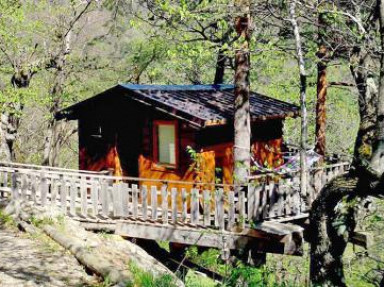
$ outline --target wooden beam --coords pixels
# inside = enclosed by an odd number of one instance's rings
[[[372,246],[373,242],[373,236],[371,233],[365,232],[354,232],[351,236],[349,242],[356,245],[360,246],[366,249],[368,249]]]
[[[189,245],[194,245],[224,249],[240,249],[249,247],[260,252],[265,252],[292,255],[302,255],[302,241],[303,243],[302,228],[289,226],[280,231],[276,223],[258,225],[261,230],[253,229],[245,229],[238,233],[233,232],[223,231],[202,228],[193,228],[185,226],[180,226],[171,224],[167,225],[145,223],[126,220],[117,222],[115,233],[122,236],[146,239],[167,241]]]

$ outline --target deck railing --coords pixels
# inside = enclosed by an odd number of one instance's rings
[[[259,220],[274,219],[282,221],[307,214],[310,209],[313,202],[322,188],[335,177],[345,173],[349,170],[350,164],[346,162],[343,162],[322,167],[313,168],[308,171],[309,177],[308,176],[307,194],[302,194],[300,190],[300,172],[298,171],[281,175],[275,174],[267,174],[250,177],[248,201],[248,219]]]
[[[240,230],[254,221],[271,220],[288,220],[293,217],[303,215],[309,210],[310,205],[323,185],[336,176],[345,172],[348,168],[348,163],[343,163],[310,171],[310,181],[307,195],[300,194],[299,185],[299,177],[295,174],[281,176],[267,175],[252,177],[248,188],[239,192],[231,185],[198,184],[194,183],[125,177],[116,177],[95,173],[80,172],[73,170],[59,170],[36,166],[31,167],[8,163],[0,165],[0,192],[4,196],[8,195],[17,200],[28,201],[43,206],[53,206],[61,210],[63,214],[81,219],[104,220],[119,219],[132,220],[140,222],[145,221],[165,225],[171,224],[176,225],[199,226],[231,231]]]

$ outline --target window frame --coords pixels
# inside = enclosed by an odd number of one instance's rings
[[[153,161],[155,164],[169,168],[177,168],[179,164],[179,142],[178,121],[176,120],[154,120],[153,122],[152,133],[152,137],[153,147],[152,149]],[[175,164],[167,163],[163,163],[159,161],[159,138],[158,127],[162,125],[172,126],[174,127],[175,135],[175,142],[174,140],[175,148]]]

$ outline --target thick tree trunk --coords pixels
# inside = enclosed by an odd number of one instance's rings
[[[314,286],[346,286],[345,283],[342,257],[344,252],[351,232],[353,232],[355,226],[354,217],[354,209],[339,204],[348,194],[352,194],[356,190],[357,181],[356,177],[346,176],[336,178],[322,190],[322,194],[313,202],[310,218],[311,222],[309,231],[311,246],[311,257],[310,276]]]
[[[384,172],[384,0],[377,0],[377,7],[379,11],[379,25],[381,40],[381,58],[380,65],[379,88],[378,94],[377,115],[377,122],[376,126],[377,136],[376,142],[374,144],[374,150],[371,161],[371,166],[379,176]]]
[[[307,196],[307,187],[308,183],[307,166],[306,154],[307,146],[307,124],[308,126],[307,117],[306,98],[307,80],[304,57],[303,54],[301,41],[301,37],[298,24],[296,18],[296,1],[292,1],[289,8],[290,18],[295,38],[296,52],[299,67],[300,77],[300,98],[301,120],[301,127],[300,150],[300,190],[302,196]]]
[[[236,0],[237,12],[235,22],[235,26],[239,39],[240,46],[235,52],[235,82],[234,125],[234,180],[236,185],[243,186],[247,184],[250,168],[251,133],[250,124],[250,105],[249,101],[250,89],[249,77],[250,63],[249,45],[250,37],[250,30],[249,1],[245,0]]]
[[[348,175],[336,179],[326,186],[312,205],[310,220],[311,248],[311,279],[314,286],[346,286],[343,269],[342,256],[349,238],[355,227],[355,211],[359,205],[359,199],[374,193],[380,177],[371,165],[372,156],[375,152],[374,144],[377,140],[379,124],[378,107],[379,99],[383,94],[379,95],[382,91],[378,90],[372,75],[371,60],[367,51],[361,47],[355,47],[350,59],[351,72],[359,92],[359,102],[360,124],[355,144],[354,157],[351,169]],[[383,192],[382,184],[380,192]]]

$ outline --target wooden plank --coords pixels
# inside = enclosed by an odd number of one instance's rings
[[[181,192],[182,200],[182,222],[186,222],[187,218],[187,192],[185,188],[182,188],[182,194]]]
[[[171,199],[172,217],[172,222],[175,223],[177,222],[177,216],[178,218],[177,209],[177,196],[178,192],[177,188],[172,188],[171,191]]]
[[[303,242],[302,231],[293,229],[290,231],[284,227],[284,224],[276,224],[272,226],[258,225],[251,229],[245,229],[241,232],[236,233],[218,230],[211,230],[208,232],[203,232],[199,228],[183,227],[179,225],[172,225],[154,224],[142,222],[125,220],[127,221],[116,223],[115,233],[122,236],[147,239],[166,241],[184,244],[217,248],[221,249],[224,246],[230,249],[243,249],[247,246],[252,246],[253,249],[262,252],[277,253],[291,255],[302,255],[302,246]],[[281,232],[275,233],[281,229],[288,232]]]
[[[260,218],[260,214],[261,214],[260,210],[261,202],[261,198],[263,190],[263,186],[261,185],[259,185],[254,188],[255,197],[254,200],[254,205],[253,212],[254,212],[252,217],[254,221],[258,221]]]
[[[57,205],[57,198],[59,193],[59,189],[60,181],[56,180],[51,182],[51,206],[53,207]]]
[[[373,239],[373,234],[368,232],[353,232],[349,238],[349,242],[356,245],[360,246],[366,249],[370,249],[373,244],[374,238]]]
[[[118,186],[121,190],[120,194],[121,192],[122,210],[122,217],[126,217],[125,218],[129,216],[129,197],[130,191],[129,187],[127,183],[121,182],[122,183]]]
[[[101,182],[101,188],[100,193],[101,191],[101,196],[102,214],[105,217],[109,217],[109,200],[108,189],[109,185],[107,181],[106,180],[103,180],[102,184]]]
[[[167,241],[172,242],[197,246],[201,246],[219,248],[223,247],[223,238],[231,243],[230,245],[234,250],[236,246],[235,241],[245,243],[244,245],[250,241],[246,240],[251,237],[242,238],[242,236],[233,236],[225,234],[221,235],[213,232],[203,232],[196,228],[184,228],[186,229],[178,228],[173,225],[165,225],[159,224],[155,225],[138,223],[133,221],[131,222],[126,221],[117,223],[116,226],[115,233],[122,236],[155,240]]]
[[[321,188],[319,189],[322,189],[325,185],[327,182],[327,171],[325,170],[323,170],[321,174]]]
[[[153,220],[157,220],[158,216],[157,211],[158,204],[157,199],[158,201],[157,192],[158,194],[157,187],[155,186],[151,186],[151,219]]]
[[[34,175],[32,175],[31,182],[31,200],[35,203],[37,203],[37,192],[39,184],[38,182],[39,180],[38,176]]]
[[[239,218],[239,226],[240,228],[244,228],[245,224],[246,217],[245,210],[245,192],[244,187],[241,187],[239,190],[238,198]]]
[[[163,185],[161,189],[162,195],[162,220],[163,224],[168,224],[168,189],[166,185]]]
[[[191,190],[191,195],[190,199],[191,209],[191,223],[196,225],[197,224],[199,223],[199,190],[195,188],[194,188],[192,189]]]
[[[112,189],[113,215],[115,217],[120,217],[122,214],[122,210],[121,193],[121,189],[119,188],[120,184],[121,183],[115,183],[114,185],[113,183]]]
[[[98,181],[94,180],[92,180],[91,185],[91,193],[92,211],[92,216],[96,217],[97,216],[99,212],[98,211],[99,191],[99,185]]]
[[[299,177],[294,177],[293,181],[295,189],[294,187],[294,189],[292,195],[292,205],[291,209],[293,214],[296,215],[300,213],[301,209],[301,204],[300,189],[298,186],[300,185],[300,181]],[[298,188],[296,188],[297,185]]]
[[[146,185],[142,186],[142,214],[143,220],[147,220],[148,216],[148,189]]]
[[[3,182],[4,173],[5,173],[4,171],[0,171],[0,186],[3,187],[4,187]],[[5,193],[2,189],[2,191],[0,191],[0,197],[3,197],[1,198],[5,197]]]
[[[210,226],[211,224],[211,215],[210,217],[211,211],[211,191],[207,190],[204,190],[203,193],[203,222],[204,226]]]
[[[87,212],[88,205],[87,207],[88,202],[87,189],[87,182],[85,177],[81,177],[80,180],[80,187],[81,205],[81,214],[86,217],[87,217],[88,210]]]
[[[248,220],[253,220],[254,218],[255,211],[256,205],[255,203],[256,199],[256,195],[255,191],[256,187],[251,184],[248,184],[247,194],[246,195],[247,199],[248,215]]]
[[[276,216],[275,214],[275,210],[276,194],[276,186],[273,180],[271,180],[271,182],[269,184],[269,211],[267,216],[270,218],[272,218]]]
[[[279,218],[280,217],[284,215],[284,205],[285,201],[284,199],[286,192],[286,186],[285,181],[281,181],[278,186],[277,195],[276,210],[276,214]]]
[[[76,214],[76,204],[78,189],[76,179],[72,177],[70,180],[69,193],[70,191],[70,214],[73,216],[77,215]]]
[[[17,176],[18,176],[16,171],[11,174],[11,189],[12,197],[14,200],[18,200],[19,198],[19,193],[17,183]]]
[[[293,183],[291,178],[289,178],[285,180],[286,185],[286,189],[285,206],[285,214],[286,216],[290,215],[292,211],[291,208],[291,198],[293,191]]]
[[[68,188],[66,184],[66,180],[63,178],[61,178],[60,183],[60,193],[61,211],[64,213],[62,214],[66,214],[67,212],[67,200]]]
[[[229,204],[228,211],[228,225],[227,229],[230,230],[231,230],[234,228],[235,224],[235,197],[233,189],[228,192],[228,206]]]
[[[267,202],[267,198],[268,190],[267,191],[268,185],[266,183],[262,183],[261,186],[261,193],[262,191],[261,198],[261,203],[259,207],[259,219],[263,219],[265,217],[264,214],[264,213],[266,209]]]
[[[217,190],[215,194],[216,210],[217,210],[216,214],[217,218],[216,223],[217,221],[217,227],[218,227],[222,230],[226,229],[225,228],[224,215],[224,198],[223,189],[221,188]]]
[[[41,173],[40,180],[40,184],[41,200],[41,204],[42,206],[46,206],[47,202],[47,197],[49,188],[46,175],[45,173]]]
[[[137,184],[132,184],[132,215],[134,219],[136,219],[138,215],[138,193],[139,193]]]
[[[22,200],[26,200],[27,198],[28,187],[29,179],[27,174],[22,174],[21,181],[21,196]]]
[[[9,187],[8,186],[8,172],[4,171],[3,173],[2,182],[2,186],[5,188]],[[4,194],[3,195],[4,197]]]

